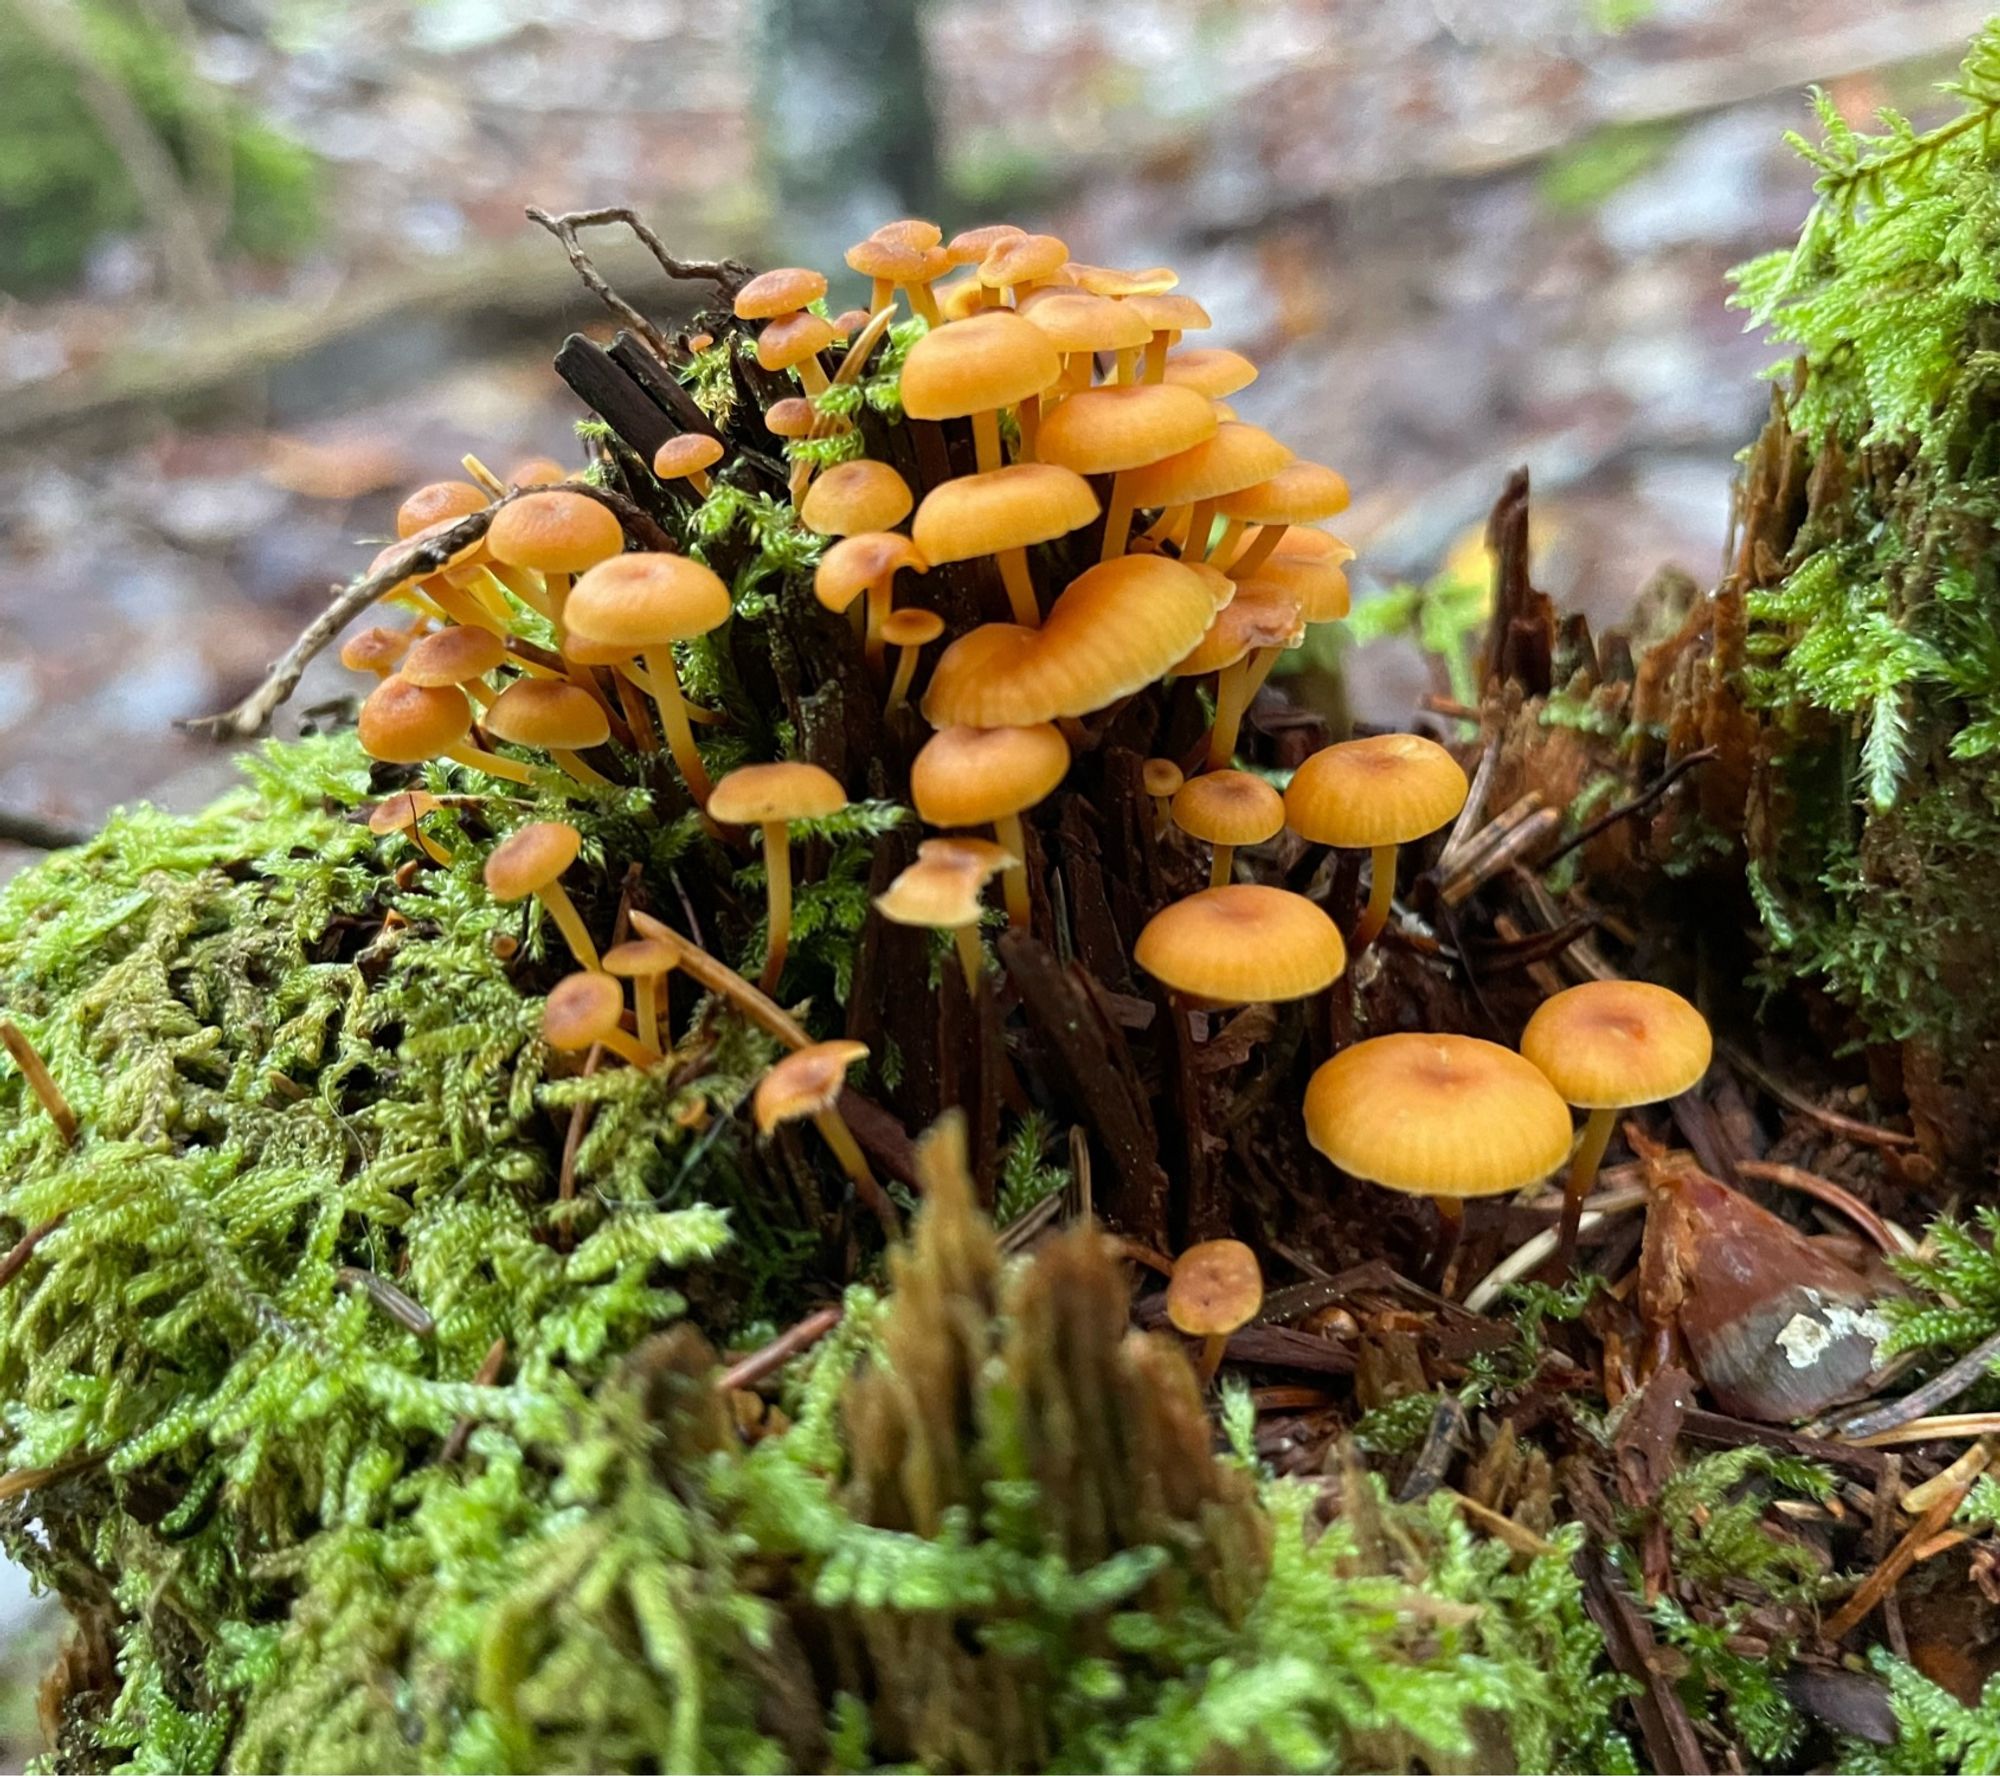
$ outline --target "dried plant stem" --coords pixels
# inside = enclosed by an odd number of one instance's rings
[[[0,1018],[0,1038],[30,1087],[55,1125],[65,1146],[74,1145],[78,1131],[78,1120],[71,1106],[31,1041],[11,1019]]]

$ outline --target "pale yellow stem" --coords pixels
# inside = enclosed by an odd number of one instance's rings
[[[767,881],[767,954],[758,985],[766,994],[776,991],[788,950],[791,919],[792,895],[789,834],[786,823],[781,821],[763,822],[762,831]]]
[[[1040,628],[1041,614],[1024,549],[1013,548],[998,551],[995,556],[1009,599],[1015,623],[1025,627]]]
[[[537,891],[537,897],[556,925],[578,964],[589,972],[601,972],[601,965],[596,947],[580,914],[560,881],[552,881]]]
[[[1218,844],[1213,849],[1210,878],[1210,888],[1225,886],[1231,880],[1234,846]]]
[[[1121,348],[1115,354],[1115,383],[1122,386],[1132,384],[1139,353],[1139,348]]]
[[[612,781],[587,763],[573,750],[551,748],[551,756],[565,773],[580,785],[589,788],[612,787]]]
[[[1101,560],[1110,561],[1124,554],[1127,549],[1134,506],[1132,485],[1130,475],[1122,472],[1114,476],[1110,503],[1106,515]]]
[[[640,1038],[655,1051],[663,1051],[660,1028],[659,999],[659,987],[664,986],[667,978],[664,974],[657,976],[644,973],[634,978],[635,1020]]]
[[[678,683],[676,663],[669,647],[648,650],[644,657],[669,747],[694,801],[704,812],[713,787],[695,744],[684,698]]]
[[[605,1031],[598,1039],[602,1045],[634,1067],[643,1070],[657,1064],[662,1058],[660,1054],[620,1028]]]
[[[966,925],[954,929],[953,936],[966,984],[968,995],[976,1001],[978,989],[984,966],[983,952],[977,925]]]
[[[1165,330],[1155,332],[1145,349],[1145,361],[1143,379],[1147,384],[1158,384],[1163,382],[1169,344],[1170,334]]]
[[[1206,768],[1212,771],[1227,768],[1234,755],[1244,714],[1248,706],[1247,683],[1249,665],[1247,657],[1222,669],[1218,674],[1216,712],[1210,735]]]
[[[613,668],[613,681],[620,705],[631,733],[635,749],[643,753],[654,753],[659,749],[659,738],[651,714],[638,686],[624,668]]]
[[[1213,523],[1215,500],[1195,502],[1190,510],[1186,531],[1180,546],[1181,558],[1191,561],[1205,561],[1207,545]]]
[[[852,1133],[835,1107],[817,1113],[814,1118],[815,1126],[856,1189],[856,1193],[892,1236],[900,1230],[900,1221],[893,1204],[873,1174]]]
[[[1287,528],[1283,525],[1272,524],[1259,527],[1237,557],[1225,570],[1231,578],[1241,581],[1251,578],[1276,549]]]
[[[997,409],[984,409],[971,415],[975,446],[976,468],[983,474],[1002,467],[1002,453]]]
[[[1031,922],[1031,897],[1026,866],[1025,837],[1019,813],[1009,813],[994,821],[996,839],[1020,861],[1022,868],[1003,870],[1003,890],[1010,922],[1016,929],[1027,929]]]
[[[469,742],[461,742],[444,750],[442,756],[491,776],[523,785],[533,785],[536,780],[534,773],[526,766],[506,757],[484,750]]]
[[[1243,520],[1226,517],[1223,529],[1210,549],[1207,558],[1212,564],[1219,564],[1228,560],[1244,529]]]
[[[921,648],[914,645],[906,645],[899,649],[897,665],[885,706],[887,714],[893,714],[903,705],[912,681]]]
[[[1397,845],[1373,846],[1371,858],[1371,886],[1368,902],[1349,942],[1350,955],[1357,953],[1371,943],[1385,926],[1391,913],[1396,882]]]
[[[935,327],[942,325],[942,317],[930,284],[922,281],[905,286],[914,311],[925,319],[930,326]]]

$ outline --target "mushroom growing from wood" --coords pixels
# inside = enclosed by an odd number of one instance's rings
[[[753,1114],[759,1134],[769,1135],[786,1121],[810,1119],[865,1202],[892,1238],[901,1230],[895,1208],[874,1175],[837,1105],[849,1067],[869,1056],[867,1045],[854,1041],[836,1040],[811,1044],[779,1059],[760,1081],[753,1094]]]
[[[726,824],[759,826],[762,834],[768,909],[766,957],[759,984],[766,993],[776,988],[788,949],[791,923],[792,884],[788,822],[826,816],[848,806],[846,795],[838,781],[820,767],[804,762],[782,761],[739,767],[718,782],[708,805],[712,817]]]
[[[505,903],[534,895],[556,924],[576,960],[585,970],[596,971],[600,965],[596,948],[581,917],[559,879],[581,850],[581,833],[568,823],[541,821],[522,825],[487,856],[483,871],[486,886],[495,899]]]
[[[1020,813],[1042,801],[1062,780],[1071,761],[1068,744],[1055,726],[1045,723],[1025,727],[982,729],[954,726],[938,729],[918,754],[910,774],[911,797],[920,817],[929,825],[948,828],[992,825],[1001,844],[1025,866],[1026,852]],[[1032,917],[1026,869],[1007,873],[1005,884],[1010,923],[1024,929]]]
[[[1255,1318],[1263,1303],[1263,1278],[1255,1255],[1249,1246],[1232,1239],[1217,1239],[1192,1245],[1176,1259],[1166,1294],[1167,1314],[1176,1329],[1203,1342],[1196,1377],[1204,1388],[1213,1380],[1225,1350],[1228,1336]]]

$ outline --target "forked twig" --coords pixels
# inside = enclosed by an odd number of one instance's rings
[[[671,363],[680,355],[648,317],[620,296],[596,268],[578,238],[582,229],[624,223],[649,251],[669,279],[676,281],[709,281],[727,301],[753,276],[749,267],[738,260],[683,260],[670,253],[656,234],[630,206],[617,206],[553,215],[532,205],[525,211],[527,218],[548,231],[559,241],[579,279],[623,323],[644,338],[664,363]]]

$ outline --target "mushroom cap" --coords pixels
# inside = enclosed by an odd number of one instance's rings
[[[627,940],[604,951],[600,959],[605,973],[623,978],[652,978],[668,973],[678,964],[679,952],[673,943],[651,936]]]
[[[752,1096],[753,1118],[759,1133],[767,1135],[784,1122],[814,1116],[834,1108],[845,1085],[848,1068],[869,1056],[866,1044],[848,1040],[833,1040],[808,1045],[780,1058],[759,1082]]]
[[[799,760],[739,766],[716,782],[706,810],[714,819],[729,824],[746,825],[784,822],[829,815],[849,805],[841,783],[822,768]]]
[[[616,516],[601,502],[581,493],[551,489],[529,493],[502,506],[493,519],[485,539],[492,556],[509,565],[542,572],[577,574],[619,554],[624,548],[623,531]]]
[[[1259,566],[1254,577],[1243,583],[1245,591],[1254,586],[1295,601],[1299,608],[1300,620],[1308,625],[1344,618],[1350,611],[1350,591],[1346,571],[1329,557],[1288,556],[1275,554]]]
[[[1123,305],[1145,322],[1151,333],[1207,330],[1212,324],[1211,317],[1201,303],[1189,296],[1164,292],[1140,291],[1127,296]]]
[[[800,267],[780,267],[765,271],[752,278],[737,291],[732,310],[739,320],[768,320],[802,309],[827,294],[827,278],[817,270]]]
[[[936,731],[917,754],[910,771],[910,798],[925,824],[943,827],[978,826],[1015,814],[1041,801],[1062,781],[1071,760],[1067,739],[1050,723],[1017,727],[981,728],[948,725]]]
[[[1000,242],[1023,238],[1027,231],[1011,223],[996,223],[959,231],[945,244],[947,253],[955,265],[977,265]]]
[[[1407,1193],[1437,1197],[1475,1197],[1521,1189],[1557,1169],[1571,1152],[1572,1130],[1568,1108],[1536,1067],[1501,1045],[1462,1035],[1405,1032],[1361,1041],[1317,1068],[1303,1101],[1308,1139],[1330,1162],[1354,1176]]]
[[[987,882],[999,871],[1022,866],[1007,848],[987,840],[956,837],[926,840],[919,847],[916,861],[902,870],[873,904],[892,923],[936,930],[955,930],[979,924],[983,914],[982,893]]]
[[[834,316],[832,321],[837,337],[843,341],[856,335],[866,327],[872,318],[869,310],[863,306],[846,310]]]
[[[441,805],[435,796],[424,790],[413,788],[401,791],[380,801],[369,810],[367,821],[369,831],[377,837],[406,830],[420,820],[439,809]]]
[[[571,471],[564,464],[550,457],[534,456],[517,463],[505,478],[507,485],[519,488],[556,485],[568,480]]]
[[[1249,1322],[1261,1309],[1264,1291],[1261,1271],[1252,1248],[1232,1238],[1205,1241],[1189,1247],[1176,1259],[1165,1297],[1168,1318],[1177,1330],[1190,1337],[1226,1336]]]
[[[544,1004],[542,1020],[543,1035],[552,1047],[565,1052],[584,1049],[619,1027],[624,1011],[624,992],[617,979],[603,972],[581,971],[566,976],[552,987]]]
[[[1295,459],[1266,480],[1223,498],[1217,509],[1226,517],[1259,525],[1312,523],[1344,511],[1350,501],[1346,480],[1325,464]]]
[[[1223,669],[1257,649],[1294,647],[1303,639],[1304,621],[1297,601],[1280,589],[1249,581],[1237,587],[1233,598],[1216,613],[1209,628],[1196,646],[1171,668],[1171,677],[1193,677]]]
[[[1356,551],[1340,537],[1308,525],[1292,524],[1283,531],[1269,559],[1325,561],[1338,567],[1353,559]]]
[[[984,625],[955,640],[939,658],[921,706],[932,725],[1021,726],[1092,713],[1158,679],[1199,640],[1215,617],[1209,584],[1188,566],[1163,556],[1128,555],[1094,566],[1074,580],[1054,604],[1039,630],[1007,624]]]
[[[1127,298],[1164,293],[1179,283],[1179,276],[1171,267],[1157,266],[1136,270],[1124,270],[1071,261],[1064,269],[1069,281],[1092,293],[1115,298]]]
[[[1142,769],[1142,788],[1148,796],[1171,797],[1179,791],[1186,780],[1181,766],[1172,759],[1157,757],[1145,760]]]
[[[557,820],[524,823],[487,855],[482,872],[487,889],[498,901],[509,902],[530,895],[556,881],[576,859],[581,846],[581,834],[574,826]]]
[[[1264,779],[1249,772],[1227,769],[1210,771],[1187,780],[1172,799],[1173,820],[1193,837],[1213,844],[1236,846],[1260,844],[1275,836],[1284,826],[1283,796]]]
[[[979,273],[982,283],[998,288],[1053,279],[1068,261],[1068,247],[1052,234],[1024,233],[994,241],[980,262]]]
[[[938,246],[942,239],[942,229],[936,224],[926,219],[906,218],[883,223],[871,232],[871,239],[885,242],[919,252],[926,252]]]
[[[701,432],[687,432],[668,439],[656,451],[652,465],[654,476],[663,481],[681,478],[706,470],[722,459],[725,449],[720,439]]]
[[[599,702],[578,686],[563,680],[521,677],[501,691],[484,713],[483,724],[493,736],[521,745],[562,750],[582,750],[604,745],[610,737],[609,723]]]
[[[1061,360],[1047,334],[1009,309],[991,309],[929,331],[910,348],[901,373],[900,389],[905,413],[916,419],[945,420],[1010,406],[1051,386],[1061,373]]]
[[[1088,483],[1073,471],[1050,463],[1021,463],[945,481],[928,492],[911,527],[917,547],[929,563],[942,564],[1051,540],[1092,521],[1101,508]]]
[[[492,496],[479,487],[465,481],[441,481],[418,488],[403,501],[396,514],[396,529],[399,540],[405,540],[430,527],[451,522],[484,509],[492,502]]]
[[[1134,948],[1134,961],[1172,989],[1217,1006],[1284,1001],[1305,997],[1326,988],[1344,972],[1346,957],[1340,934],[1324,911],[1301,895],[1264,885],[1232,884],[1204,890],[1168,905],[1146,923]]]
[[[756,358],[761,368],[773,372],[787,370],[816,355],[834,342],[836,335],[830,322],[811,311],[801,310],[767,322],[757,339]]]
[[[1458,815],[1470,790],[1464,771],[1442,746],[1414,734],[1391,733],[1331,744],[1308,758],[1295,774],[1285,796],[1288,825],[1305,840],[1330,846],[1357,848],[1406,843],[1433,833]]]
[[[951,260],[942,248],[924,248],[877,234],[857,243],[845,251],[844,261],[850,269],[863,276],[900,285],[927,280],[950,267]],[[927,270],[933,250],[936,254],[937,272]]]
[[[618,556],[583,574],[571,589],[563,612],[567,627],[587,642],[636,652],[707,633],[728,619],[733,608],[728,588],[710,568],[685,556],[649,552]]]
[[[962,321],[981,311],[985,303],[985,290],[975,272],[933,287],[933,297],[944,322]]]
[[[1209,590],[1214,611],[1218,613],[1234,601],[1241,589],[1240,585],[1212,563],[1189,560],[1181,563],[1202,578]]]
[[[805,438],[811,434],[818,414],[811,401],[802,396],[788,396],[773,403],[763,414],[766,428],[774,435],[788,440]]]
[[[860,457],[831,467],[812,481],[798,514],[803,526],[822,535],[849,536],[859,533],[887,531],[909,514],[915,501],[903,477],[887,463]]]
[[[1189,387],[1212,399],[1221,400],[1249,386],[1259,374],[1256,366],[1242,354],[1222,347],[1201,347],[1180,350],[1168,355],[1162,376],[1165,385]]]
[[[1088,475],[1133,470],[1192,448],[1215,435],[1218,427],[1211,403],[1194,391],[1162,385],[1134,384],[1093,389],[1072,395],[1043,420],[1036,442],[1037,458]]]
[[[364,750],[371,756],[389,763],[416,764],[434,757],[463,740],[471,728],[472,709],[463,691],[454,686],[418,686],[397,674],[384,679],[362,704],[358,719],[358,735]]]
[[[387,673],[393,670],[413,643],[409,631],[378,625],[364,628],[351,635],[343,645],[338,656],[341,664],[349,670]]]
[[[928,572],[929,562],[907,535],[886,531],[865,531],[846,536],[826,549],[815,571],[815,595],[824,607],[843,612],[867,589],[905,569],[919,573]]]
[[[1212,438],[1133,472],[1131,490],[1135,505],[1142,507],[1169,507],[1216,499],[1270,478],[1294,458],[1290,449],[1262,429],[1239,421],[1221,422]]]
[[[1650,983],[1632,980],[1589,981],[1557,993],[1536,1009],[1521,1037],[1521,1054],[1545,1075],[1565,1101],[1585,1109],[1624,1108],[1672,1098],[1694,1087],[1706,1072],[1712,1053],[1711,1033],[1703,1016],[1679,994]]]
[[[451,625],[423,637],[412,645],[400,671],[410,683],[425,687],[461,684],[493,671],[506,662],[507,651],[504,639],[493,631],[473,625]]]
[[[893,610],[880,624],[880,636],[887,645],[899,647],[922,647],[938,639],[945,631],[944,619],[935,612],[919,606],[908,606]]]
[[[1152,335],[1141,318],[1117,302],[1079,290],[1057,290],[1022,305],[1019,312],[1046,335],[1059,353],[1133,350],[1146,344]]]

